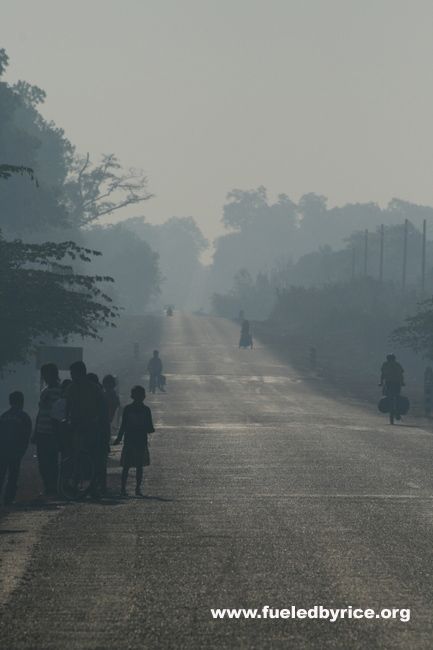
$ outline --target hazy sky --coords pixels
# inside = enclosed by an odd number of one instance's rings
[[[433,0],[1,0],[0,44],[11,58],[5,80],[12,84],[20,78],[45,90],[48,98],[41,112],[63,129],[80,154],[89,152],[95,162],[100,153],[116,153],[124,165],[145,169],[153,199],[132,212],[146,215],[151,223],[160,223],[172,216],[193,216],[210,240],[222,232],[220,221],[226,194],[233,188],[252,189],[264,184],[272,201],[282,192],[295,201],[311,190],[329,197],[328,206],[373,201],[383,206],[393,197],[433,206]]]

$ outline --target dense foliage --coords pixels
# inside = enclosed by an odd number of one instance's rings
[[[384,279],[395,279],[402,276],[403,243],[405,218],[409,220],[407,259],[407,277],[411,282],[420,276],[421,234],[422,223],[425,218],[431,224],[433,208],[414,204],[393,198],[384,210],[374,203],[353,204],[327,209],[327,198],[311,193],[302,196],[296,205],[286,194],[280,194],[274,203],[268,200],[266,188],[261,187],[251,191],[234,190],[227,195],[228,201],[224,207],[222,222],[228,233],[217,239],[209,281],[209,293],[226,293],[240,269],[245,268],[254,278],[258,273],[281,274],[280,285],[301,284],[307,286],[332,281],[340,281],[351,276],[354,258],[354,278],[364,274],[364,253],[365,231],[368,230],[368,275],[379,276],[380,226],[384,225]],[[433,253],[433,246],[430,242],[430,260]]]
[[[115,283],[109,294],[114,297],[116,303],[123,308],[130,314],[142,314],[150,302],[160,295],[163,282],[162,274],[159,268],[159,255],[151,249],[148,243],[137,237],[121,224],[104,227],[97,226],[85,231],[85,243],[92,248],[98,248],[103,254],[93,261],[92,266],[93,271],[101,275],[109,275],[115,279]]]
[[[98,252],[78,247],[74,242],[35,244],[25,244],[19,240],[7,242],[0,236],[0,303],[2,307],[0,314],[0,369],[10,362],[24,361],[32,350],[37,336],[46,335],[66,341],[72,335],[98,337],[99,326],[113,325],[117,310],[110,297],[99,288],[99,283],[112,281],[110,277],[92,276],[74,273],[71,263],[76,260],[88,263]]]
[[[212,297],[212,308],[215,315],[231,318],[236,318],[240,310],[243,311],[249,319],[262,320],[267,318],[274,304],[276,297],[275,287],[273,287],[266,274],[258,274],[254,282],[247,269],[241,269],[239,273],[235,276],[232,288],[226,295],[214,293]]]
[[[86,228],[101,217],[150,198],[145,177],[139,170],[124,170],[114,155],[103,155],[100,164],[92,165],[89,155],[80,158],[61,128],[43,118],[38,109],[45,100],[45,91],[22,81],[12,86],[2,80],[9,61],[3,48],[0,54],[0,258],[0,297],[2,308],[0,315],[0,368],[11,362],[24,361],[38,337],[45,336],[65,340],[72,335],[97,337],[101,327],[112,324],[117,310],[113,305],[113,294],[121,306],[130,306],[134,301],[143,310],[151,298],[159,293],[161,277],[158,267],[158,257],[147,244],[114,228],[104,230],[102,253],[90,249],[100,249],[99,243]],[[117,292],[112,291],[113,275],[118,284]],[[83,271],[87,264],[91,273]],[[134,295],[133,282],[137,287]],[[86,239],[93,240],[89,246]]]
[[[124,220],[123,225],[132,231],[151,246],[152,250],[157,252],[159,256],[159,267],[164,278],[159,305],[174,304],[178,309],[195,310],[199,309],[203,304],[202,300],[207,269],[200,263],[200,255],[210,246],[192,217],[172,217],[162,224],[156,225],[148,223],[141,217]]]
[[[428,298],[417,305],[416,313],[406,318],[405,324],[397,328],[392,332],[391,339],[397,346],[408,348],[413,352],[421,355],[424,359],[433,360],[433,298]]]

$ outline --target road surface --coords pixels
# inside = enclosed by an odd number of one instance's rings
[[[1,578],[0,647],[7,649],[153,649],[405,648],[433,648],[432,605],[433,511],[432,432],[408,418],[393,428],[373,407],[320,389],[320,380],[308,373],[298,372],[256,343],[254,349],[237,349],[239,327],[230,321],[174,313],[173,318],[164,318],[160,349],[167,378],[167,394],[147,395],[157,430],[151,441],[151,466],[145,469],[144,498],[120,499],[119,447],[110,455],[110,498],[98,503],[64,504],[58,501],[12,512],[0,522]],[[256,609],[260,617],[214,619],[211,609]],[[347,609],[353,618],[314,618],[315,608]],[[271,618],[263,607],[284,611],[285,618]],[[354,618],[355,611],[373,610],[373,618]],[[127,489],[133,494],[133,469]],[[303,609],[312,617],[301,618]]]

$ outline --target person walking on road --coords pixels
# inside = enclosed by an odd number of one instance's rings
[[[14,391],[9,396],[10,409],[4,412],[0,417],[0,494],[2,491],[7,472],[8,479],[4,495],[4,506],[8,506],[12,504],[17,491],[21,460],[27,450],[32,430],[32,423],[30,417],[23,411],[24,403],[24,396],[22,392],[18,391]]]
[[[113,444],[118,445],[121,441],[124,434],[125,439],[120,461],[120,465],[123,467],[121,479],[121,496],[127,497],[126,484],[130,467],[136,467],[136,486],[135,495],[142,496],[141,489],[140,491],[143,473],[143,466],[150,466],[150,458],[148,446],[148,434],[154,433],[154,429],[151,412],[150,408],[143,404],[146,395],[145,390],[142,386],[134,386],[131,391],[131,395],[132,403],[125,406],[123,412],[121,426],[117,437]]]
[[[401,416],[398,410],[398,397],[401,391],[401,386],[404,386],[404,370],[400,363],[396,361],[396,357],[393,353],[386,355],[386,360],[381,367],[381,374],[379,386],[384,385],[384,394],[388,396],[396,396],[396,411],[395,416],[396,420],[400,420]]]
[[[46,384],[46,388],[41,392],[38,412],[35,425],[35,430],[30,442],[36,445],[39,470],[43,481],[44,489],[38,496],[53,496],[57,494],[58,462],[59,448],[51,417],[51,413],[54,405],[62,395],[58,369],[54,363],[46,363],[41,368],[41,377]]]

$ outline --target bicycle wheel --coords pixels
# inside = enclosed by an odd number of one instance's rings
[[[60,470],[58,488],[60,495],[65,499],[71,501],[78,501],[82,499],[89,493],[93,486],[96,479],[96,467],[94,457],[90,453],[80,450],[63,462]]]
[[[397,399],[393,396],[391,396],[390,399],[390,405],[389,416],[390,424],[392,425],[394,424],[395,406],[395,399]]]

